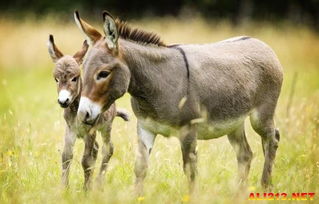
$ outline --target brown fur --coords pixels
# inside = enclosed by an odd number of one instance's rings
[[[98,41],[102,36],[99,32],[94,29],[94,28],[84,21],[82,21],[80,26],[82,26],[83,29],[85,26],[85,32],[90,34],[90,40],[94,42]],[[79,13],[76,11],[75,10],[75,15],[79,17]]]

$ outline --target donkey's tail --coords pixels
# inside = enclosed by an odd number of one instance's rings
[[[126,110],[122,109],[118,109],[116,115],[117,117],[121,117],[124,121],[129,121],[129,115]]]

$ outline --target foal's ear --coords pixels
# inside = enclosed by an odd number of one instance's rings
[[[87,40],[86,39],[83,43],[82,49],[74,54],[73,58],[76,60],[79,65],[82,64],[83,60],[84,57],[89,47],[88,42],[87,44]]]
[[[48,44],[48,50],[51,57],[53,61],[54,62],[55,62],[62,57],[63,57],[63,55],[61,51],[57,48],[54,42],[54,38],[53,35],[50,34],[49,36],[49,40],[47,46]]]
[[[89,41],[92,45],[100,39],[102,38],[102,35],[94,28],[86,22],[80,18],[79,12],[77,11],[75,11],[74,14],[74,18],[77,25],[80,29],[87,37]]]
[[[103,28],[106,38],[106,42],[109,48],[109,49],[114,50],[114,49],[117,50],[118,46],[118,36],[119,38],[117,27],[114,19],[110,13],[106,11],[103,11],[103,22],[104,20]]]

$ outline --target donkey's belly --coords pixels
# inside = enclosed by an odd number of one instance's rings
[[[174,136],[178,136],[178,132],[180,128],[178,127],[174,127],[168,124],[163,123],[155,121],[155,120],[148,118],[142,118],[144,119],[139,119],[140,122],[145,129],[149,130],[154,133],[163,135],[163,136],[167,137]]]
[[[223,121],[219,121],[203,122],[199,121],[197,127],[197,131],[198,133],[197,138],[200,140],[205,140],[217,138],[223,136],[232,132],[240,126],[244,121],[247,116],[248,115],[245,115],[240,117],[233,119]],[[171,126],[168,124],[158,122],[151,119],[144,119],[140,120],[144,128],[145,128],[157,134],[160,134],[166,137],[174,136],[179,137],[180,135],[179,131],[182,127]]]
[[[205,123],[199,123],[197,128],[198,132],[198,134],[197,138],[201,140],[205,140],[217,138],[228,134],[232,132],[238,128],[244,121],[246,117],[246,114],[245,116],[239,117],[237,118],[224,121],[216,121]]]

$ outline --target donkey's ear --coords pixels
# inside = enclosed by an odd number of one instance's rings
[[[118,45],[118,39],[119,37],[117,27],[114,19],[110,13],[106,11],[103,11],[103,22],[104,20],[103,28],[106,38],[106,40],[107,44],[110,49],[117,49]]]
[[[74,54],[73,58],[77,61],[79,65],[82,64],[83,60],[84,57],[89,47],[88,42],[87,44],[87,40],[86,39],[83,43],[82,49]]]
[[[89,41],[92,45],[100,39],[102,38],[102,35],[94,28],[86,22],[80,18],[79,12],[77,11],[75,11],[74,14],[74,18],[77,25],[81,30],[87,37]]]
[[[61,51],[57,48],[54,42],[54,38],[53,35],[49,35],[48,48],[49,53],[53,61],[54,62],[55,62],[62,57],[63,57],[63,55]]]

